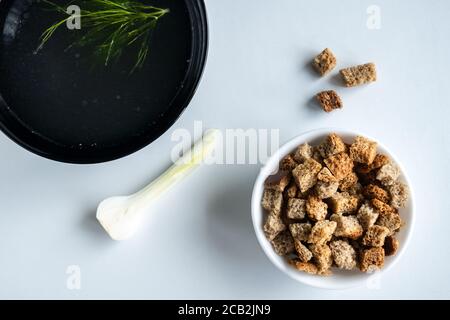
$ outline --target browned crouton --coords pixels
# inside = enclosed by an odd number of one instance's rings
[[[282,256],[288,255],[294,252],[295,250],[294,244],[294,240],[288,230],[287,230],[280,232],[271,242],[275,252],[279,255]]]
[[[330,241],[332,236],[336,229],[337,223],[333,221],[324,220],[318,222],[312,227],[310,235],[308,241],[309,243],[318,244],[322,244],[327,242]]]
[[[312,227],[310,223],[294,223],[296,224],[291,224],[289,225],[289,229],[293,238],[300,241],[308,241],[311,231]]]
[[[265,182],[265,189],[268,190],[274,190],[279,192],[283,192],[286,187],[288,186],[291,179],[291,175],[287,173],[283,173],[285,174],[281,174],[268,177]]]
[[[311,220],[318,221],[323,220],[326,218],[327,212],[327,208],[328,208],[327,204],[322,201],[319,197],[315,196],[311,196],[307,198],[306,207],[306,211],[308,216]]]
[[[397,213],[386,213],[384,214],[380,214],[378,219],[376,223],[376,225],[387,227],[390,231],[390,235],[394,234],[402,225],[402,221],[400,217]]]
[[[325,199],[330,197],[336,193],[339,186],[339,182],[328,182],[318,181],[315,187],[316,195],[321,199]]]
[[[399,242],[396,238],[392,236],[387,236],[389,237],[386,237],[384,245],[385,255],[387,256],[391,256],[396,254],[399,248]]]
[[[328,182],[336,182],[337,180],[332,174],[330,170],[326,167],[323,167],[320,172],[319,172],[317,177],[319,181]]]
[[[264,231],[266,236],[269,240],[273,240],[278,234],[286,229],[286,226],[283,221],[279,214],[270,213],[267,218],[264,227]]]
[[[381,247],[384,245],[385,239],[390,233],[389,229],[385,227],[377,225],[374,225],[369,228],[364,236],[362,240],[363,245],[371,247]]]
[[[359,65],[343,69],[340,70],[340,73],[344,80],[346,86],[349,87],[365,84],[376,81],[377,77],[375,63],[366,63],[368,64]]]
[[[356,216],[350,216],[332,215],[330,219],[338,224],[337,225],[334,235],[337,237],[343,237],[355,240],[361,237],[363,233],[363,229],[361,225],[360,225]]]
[[[324,160],[324,162],[336,179],[341,180],[351,173],[354,166],[353,162],[350,158],[346,153],[340,153],[335,155],[334,155]]]
[[[328,275],[331,274],[330,269],[332,265],[333,261],[332,254],[330,249],[327,244],[323,243],[319,243],[321,244],[314,244],[310,246],[310,249],[314,258],[315,263],[318,268],[318,274],[324,275]]]
[[[304,219],[306,214],[306,200],[295,198],[289,198],[288,200],[286,212],[288,218],[297,220]]]
[[[391,162],[379,168],[377,175],[376,174],[376,179],[380,181],[384,186],[389,186],[395,183],[398,178],[400,175],[400,170],[397,165]]]
[[[335,68],[336,64],[336,58],[332,52],[329,48],[325,48],[320,54],[316,56],[313,62],[314,67],[322,76],[328,73],[333,69]]]
[[[326,91],[322,91],[316,94],[316,98],[323,110],[328,113],[333,111],[334,110],[343,108],[343,104],[341,99],[339,95],[333,90],[328,90]]]
[[[345,213],[352,213],[357,210],[358,204],[358,198],[355,196],[351,195],[347,192],[341,192],[343,193],[336,192],[332,197],[327,200],[329,202],[332,213],[336,214],[341,215]]]
[[[344,178],[340,181],[339,188],[342,191],[350,191],[355,185],[358,181],[358,179],[357,175],[353,172],[351,172]]]
[[[313,263],[307,262],[303,262],[298,259],[293,259],[288,262],[297,269],[297,270],[305,272],[309,274],[316,274],[318,273],[318,269],[317,268]]]
[[[368,229],[375,224],[377,220],[379,215],[373,208],[370,204],[366,203],[361,206],[358,212],[357,217],[359,222],[365,231],[366,230]]]
[[[363,250],[360,256],[360,270],[364,272],[372,272],[374,271],[382,268],[384,264],[385,253],[383,248],[381,247],[374,247],[376,248],[372,248]]]
[[[296,197],[298,192],[298,188],[295,182],[293,181],[291,181],[291,182],[287,188],[285,190],[285,198],[294,198]]]
[[[297,148],[294,154],[294,160],[300,163],[304,162],[307,158],[308,159],[312,157],[312,148],[308,143],[304,143]]]
[[[390,158],[385,155],[381,154],[377,154],[374,160],[370,166],[370,170],[373,170],[378,169],[387,164],[390,162]]]
[[[328,158],[339,153],[347,151],[346,150],[346,146],[341,137],[334,133],[330,133],[325,139],[318,147],[318,149],[320,153],[323,158]]]
[[[409,196],[409,190],[406,184],[405,184],[401,182],[396,182],[389,186],[389,190],[391,197],[391,203],[390,201],[391,206],[397,209],[405,207]]]
[[[368,139],[364,137],[358,136],[352,144],[350,148],[350,157],[353,161],[364,164],[369,165],[373,162],[376,156],[377,147],[377,143]]]
[[[262,206],[265,210],[278,214],[282,211],[281,210],[283,199],[282,193],[278,191],[274,190],[264,190],[262,201]]]
[[[348,270],[352,270],[356,265],[356,253],[354,249],[350,244],[345,241],[339,240],[330,242],[330,247],[333,259],[338,268]]]
[[[300,242],[302,241],[294,240],[295,247],[297,254],[297,255],[302,262],[308,262],[313,256],[312,252],[304,245]]]
[[[294,159],[295,158],[291,155],[288,155],[282,159],[279,164],[280,170],[291,172],[298,164]]]
[[[384,214],[392,213],[397,214],[397,211],[392,207],[381,201],[377,199],[372,199],[371,202],[371,204],[376,211],[381,215],[386,215]]]
[[[388,203],[390,198],[388,192],[378,186],[373,184],[370,184],[363,188],[363,195],[368,199],[377,199],[385,203]]]
[[[312,159],[306,159],[303,163],[297,166],[292,172],[295,180],[301,192],[305,192],[315,185],[317,181],[317,174],[321,171],[322,165],[316,161]]]

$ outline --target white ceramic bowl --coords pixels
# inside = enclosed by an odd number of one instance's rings
[[[400,245],[399,250],[395,256],[386,257],[385,264],[381,271],[377,272],[377,276],[381,275],[391,269],[400,258],[407,247],[414,225],[414,194],[411,185],[401,164],[397,157],[381,143],[376,139],[369,136],[363,133],[352,132],[334,128],[326,128],[307,132],[301,135],[296,137],[285,144],[273,155],[261,170],[256,180],[253,191],[251,203],[252,219],[257,238],[262,248],[272,263],[289,276],[294,279],[302,283],[319,288],[330,289],[343,289],[365,285],[372,274],[363,273],[358,270],[346,271],[333,268],[333,275],[329,276],[325,276],[311,275],[297,270],[289,264],[286,259],[276,254],[271,245],[264,235],[263,226],[266,214],[261,206],[261,201],[266,178],[276,172],[278,165],[280,159],[292,152],[301,144],[307,142],[313,145],[320,143],[329,133],[334,132],[343,138],[346,143],[350,143],[358,134],[378,142],[378,152],[389,156],[400,168],[402,173],[399,180],[407,184],[410,190],[410,196],[405,208],[399,210],[399,213],[405,223],[397,235]]]

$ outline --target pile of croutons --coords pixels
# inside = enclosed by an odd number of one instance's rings
[[[397,210],[406,205],[409,192],[407,186],[398,180],[401,173],[396,164],[383,154],[377,154],[377,143],[361,136],[356,137],[351,145],[346,144],[337,134],[330,133],[320,145],[312,146],[307,143],[301,145],[292,153],[281,160],[279,172],[266,180],[262,204],[268,215],[264,225],[264,232],[278,255],[285,256],[294,267],[311,274],[327,275],[331,274],[331,266],[347,270],[358,268],[364,272],[372,272],[383,267],[385,256],[395,255],[400,244],[394,236],[404,224]]]

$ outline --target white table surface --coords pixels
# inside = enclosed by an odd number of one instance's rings
[[[445,0],[369,0],[320,1],[280,0],[252,0],[238,1],[206,0],[210,27],[210,47],[208,63],[198,92],[187,110],[171,129],[153,144],[126,158],[105,164],[81,166],[56,163],[31,154],[0,134],[0,298],[118,298],[183,299],[250,298],[254,299],[403,298],[450,298],[450,278],[448,274],[450,230],[449,174],[450,142],[450,82],[449,1]],[[250,194],[260,165],[206,165],[161,199],[153,213],[152,223],[145,225],[136,237],[126,242],[117,243],[109,239],[94,218],[96,206],[104,197],[131,193],[155,177],[170,164],[171,134],[177,128],[193,129],[194,120],[201,120],[206,127],[229,128],[280,128],[281,143],[309,129],[331,126],[363,131],[379,139],[399,156],[411,179],[416,195],[417,223],[410,247],[396,267],[383,276],[376,288],[365,287],[341,291],[318,290],[295,282],[277,270],[264,255],[255,238],[250,217]],[[339,88],[332,77],[318,78],[307,65],[314,54],[327,46],[333,49],[339,60],[339,67],[372,61],[376,62],[379,72],[379,81],[372,85],[353,89]],[[325,88],[339,89],[345,103],[344,110],[325,115],[311,104],[311,96]],[[77,264],[81,271],[81,290],[68,290],[66,268]],[[381,8],[381,29],[367,29],[367,8],[374,4]]]

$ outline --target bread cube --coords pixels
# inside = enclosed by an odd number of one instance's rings
[[[298,270],[301,271],[305,272],[309,274],[313,274],[314,275],[318,273],[318,269],[317,269],[316,265],[310,262],[303,262],[298,259],[293,259],[289,261],[289,265],[290,264]]]
[[[293,238],[296,240],[301,241],[308,241],[310,236],[312,227],[310,223],[295,223],[289,225],[289,229]]]
[[[281,160],[279,165],[280,169],[281,170],[290,172],[298,166],[298,164],[294,159],[293,155],[288,155]]]
[[[389,236],[385,238],[385,242],[383,247],[385,251],[385,255],[388,256],[392,256],[396,254],[399,248],[399,241],[393,236]]]
[[[322,91],[316,94],[316,98],[323,110],[328,113],[333,111],[334,110],[343,108],[343,104],[341,99],[339,95],[333,90],[325,90],[327,91]]]
[[[341,215],[347,213],[352,213],[356,211],[358,206],[358,199],[355,195],[351,195],[347,192],[336,192],[332,197],[327,200],[330,205],[333,214],[336,214]]]
[[[340,181],[339,188],[342,191],[348,191],[352,190],[352,189],[358,181],[358,177],[357,176],[354,172],[350,172],[347,176]]]
[[[397,213],[387,213],[383,214],[380,214],[378,219],[376,223],[376,225],[383,226],[389,229],[390,231],[389,235],[393,235],[402,225],[402,221],[400,217]]]
[[[363,188],[363,195],[368,199],[377,199],[385,203],[388,203],[390,199],[389,193],[375,184],[370,184]]]
[[[405,206],[409,196],[409,190],[406,184],[397,181],[392,184],[389,188],[389,192],[391,197],[391,203],[390,201],[391,206],[397,209],[406,207]]]
[[[322,165],[316,161],[312,159],[306,159],[303,163],[297,166],[292,172],[292,174],[301,192],[305,192],[315,185],[317,181],[317,175],[320,171],[322,169]]]
[[[312,158],[312,152],[313,154],[312,148],[308,143],[304,143],[297,148],[294,154],[294,160],[300,163],[301,163],[308,159]]]
[[[330,217],[331,221],[336,222],[336,228],[334,234],[337,237],[343,237],[355,240],[359,238],[363,235],[363,229],[358,220],[356,216],[343,216],[334,214]]]
[[[336,64],[336,58],[332,52],[329,48],[326,48],[318,55],[314,58],[313,65],[315,69],[319,72],[321,76],[323,76],[328,73],[335,68]]]
[[[362,240],[362,244],[369,247],[381,247],[384,245],[385,239],[390,233],[391,232],[387,227],[376,225],[372,225],[367,231]]]
[[[280,215],[278,214],[270,213],[268,216],[264,225],[264,231],[266,236],[269,240],[273,240],[278,234],[286,229],[286,226],[283,221]]]
[[[389,186],[394,184],[400,175],[400,170],[397,165],[391,162],[390,162],[379,169],[377,173],[376,178],[378,180],[385,186]]]
[[[397,214],[397,213],[396,209],[377,199],[372,199],[370,203],[371,203],[372,207],[381,215],[384,215],[390,213]]]
[[[289,184],[291,179],[291,175],[287,173],[282,173],[284,174],[280,174],[268,177],[265,182],[265,189],[268,190],[274,190],[282,193]]]
[[[336,229],[337,225],[337,223],[333,221],[324,220],[318,222],[312,227],[310,235],[308,241],[308,243],[317,244],[322,244],[327,242],[331,240],[332,236]]]
[[[360,270],[364,272],[372,272],[381,269],[384,265],[385,253],[383,248],[381,247],[376,247],[372,248],[363,250],[360,256]]]
[[[266,189],[263,194],[262,203],[262,207],[266,210],[273,213],[280,214],[283,201],[283,197],[281,192],[279,191]]]
[[[381,154],[377,154],[374,160],[370,166],[370,170],[373,170],[378,169],[387,164],[391,161],[390,160],[388,156]]]
[[[332,241],[331,240],[330,247],[333,259],[336,265],[339,269],[352,270],[356,265],[356,254],[355,250],[348,242],[340,240]]]
[[[357,217],[359,222],[364,230],[367,230],[375,224],[379,216],[379,215],[370,204],[367,203],[362,205],[358,211]]]
[[[352,144],[351,144],[349,152],[350,153],[350,157],[353,161],[364,164],[369,165],[373,162],[376,156],[377,148],[377,143],[368,139],[364,137],[358,136]]]
[[[289,198],[288,200],[286,212],[288,218],[297,220],[304,219],[306,214],[306,200],[295,198]]]
[[[343,69],[340,70],[340,73],[347,87],[351,87],[360,85],[365,84],[376,81],[377,77],[375,63],[366,63],[368,64],[359,65]]]
[[[287,188],[286,188],[284,193],[284,197],[288,199],[290,198],[294,198],[296,197],[298,192],[298,188],[295,182],[293,181],[291,181],[291,182]]]
[[[294,240],[295,248],[298,258],[303,262],[307,262],[312,259],[313,255],[311,251],[304,245],[300,242],[302,241]]]
[[[327,209],[328,207],[326,203],[322,201],[319,197],[315,196],[309,196],[306,203],[306,210],[308,217],[312,220],[317,221],[324,220],[326,217],[327,213]]]
[[[327,166],[336,179],[341,180],[346,177],[346,176],[352,172],[354,166],[353,162],[350,158],[346,153],[341,153],[334,155],[324,160],[325,165]]]
[[[285,256],[290,254],[294,252],[295,251],[294,240],[288,230],[287,230],[280,232],[271,242],[275,252],[279,255],[281,256]]]
[[[336,182],[337,180],[332,174],[330,170],[326,167],[323,167],[319,173],[318,174],[317,178],[319,181],[326,182]]]
[[[329,269],[331,268],[333,261],[332,254],[330,249],[328,245],[324,243],[319,243],[321,244],[314,244],[310,246],[310,249],[312,254],[314,258],[315,263],[318,269],[318,274],[324,275],[328,275],[331,273]]]
[[[330,197],[336,193],[339,186],[339,182],[328,182],[318,181],[316,185],[315,186],[315,194],[321,199],[325,199]]]

